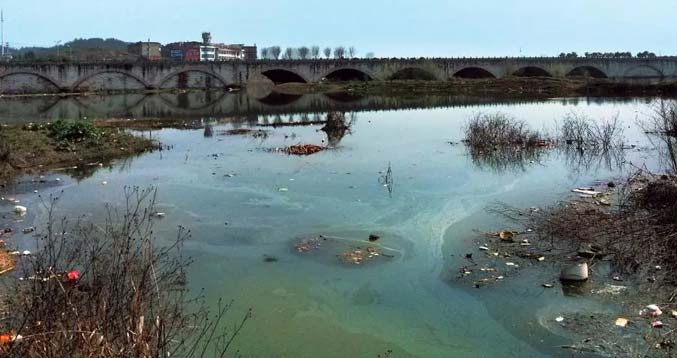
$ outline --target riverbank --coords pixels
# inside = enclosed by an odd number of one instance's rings
[[[351,93],[357,95],[416,96],[425,95],[474,95],[483,96],[487,95],[516,98],[537,98],[585,96],[625,96],[648,95],[672,95],[677,94],[677,84],[633,85],[616,83],[600,79],[564,79],[548,77],[531,77],[527,78],[514,77],[501,79],[456,79],[448,81],[433,81],[411,80],[307,84],[289,83],[273,87],[276,92],[288,94],[333,93]]]
[[[73,168],[88,166],[98,166],[102,163],[159,148],[158,144],[147,138],[143,138],[117,128],[106,128],[85,122],[67,121],[57,121],[51,124],[29,125],[5,125],[0,127],[0,184],[4,185],[13,180],[17,175],[39,173],[66,167]]]

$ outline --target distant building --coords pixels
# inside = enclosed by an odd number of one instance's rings
[[[162,49],[162,56],[165,58],[180,61],[197,61],[208,62],[257,59],[257,46],[246,46],[242,44],[226,44],[212,43],[212,38],[210,32],[202,32],[202,42],[193,41],[191,42],[176,42],[165,45]]]
[[[257,45],[252,45],[254,46],[244,46],[244,56],[245,60],[256,60],[258,55]]]
[[[195,62],[200,61],[201,55],[201,49],[202,43],[192,41],[194,42],[176,42],[167,44],[162,47],[162,55],[164,58],[179,61],[184,61]]]
[[[204,45],[204,44],[199,47],[200,52],[199,53],[199,57],[200,61],[204,62],[215,61],[217,60],[217,47],[212,45]]]
[[[161,49],[161,44],[157,42],[137,42],[129,45],[127,50],[130,54],[138,56],[147,60],[154,61],[160,60],[162,58]]]

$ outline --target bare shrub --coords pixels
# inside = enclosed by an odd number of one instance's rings
[[[541,139],[541,135],[537,132],[530,130],[525,122],[514,118],[502,113],[496,113],[492,114],[478,114],[471,118],[465,130],[465,142],[470,146],[476,148],[485,148],[499,146],[514,145],[535,146]]]
[[[465,130],[465,143],[473,163],[481,168],[487,167],[497,171],[526,169],[527,163],[538,162],[543,153],[542,148],[547,146],[549,142],[541,133],[530,130],[525,122],[501,113],[493,114],[478,114],[469,120]]]
[[[662,101],[655,106],[652,115],[640,121],[640,125],[644,131],[648,134],[649,140],[656,146],[660,153],[660,159],[666,161],[668,167],[673,173],[677,173],[677,102],[674,101],[670,102]]]
[[[618,115],[609,120],[594,120],[584,115],[573,113],[569,113],[558,126],[559,142],[563,142],[567,145],[575,145],[577,149],[584,150],[606,151],[616,147],[622,147],[623,141],[623,129],[618,120]]]
[[[56,217],[55,207],[59,199],[53,198],[44,204],[49,214],[44,232],[36,237],[37,253],[22,260],[23,280],[12,279],[7,282],[2,304],[9,311],[2,322],[3,332],[11,332],[15,338],[12,344],[0,346],[3,355],[14,357],[188,357],[204,356],[209,349],[211,356],[223,356],[250,316],[250,313],[230,331],[215,336],[216,327],[223,331],[222,318],[233,304],[220,305],[213,321],[201,298],[189,299],[185,274],[190,261],[181,255],[181,247],[190,234],[185,228],[179,227],[176,239],[167,245],[157,245],[154,240],[152,216],[156,193],[153,189],[130,188],[125,190],[125,205],[120,211],[108,206],[108,216],[103,224],[88,223],[79,218],[74,222]]]
[[[623,146],[623,128],[616,115],[611,120],[595,120],[584,115],[569,112],[557,126],[557,135],[558,149],[564,156],[567,166],[575,170],[589,170],[604,167],[608,169],[620,168],[625,162]]]

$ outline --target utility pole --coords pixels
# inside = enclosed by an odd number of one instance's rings
[[[4,33],[4,10],[0,9],[0,44],[2,48],[1,54],[4,59],[5,54],[5,50]]]

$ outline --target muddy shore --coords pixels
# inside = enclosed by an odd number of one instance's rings
[[[91,131],[91,135],[84,135],[80,138],[71,139],[56,136],[50,129],[48,125],[4,125],[0,127],[0,185],[5,185],[20,175],[42,173],[47,171],[67,168],[72,169],[91,167],[97,167],[113,160],[139,154],[160,148],[159,144],[150,139],[138,136],[118,128],[104,128],[95,124],[87,128]]]
[[[410,80],[307,84],[289,83],[273,87],[276,92],[289,94],[330,93],[351,93],[357,95],[415,96],[424,95],[480,95],[502,96],[514,98],[538,98],[582,96],[669,95],[677,94],[677,85],[673,84],[639,85],[617,84],[606,80],[588,79],[562,79],[546,77],[519,78],[456,80],[448,81],[432,81]]]

